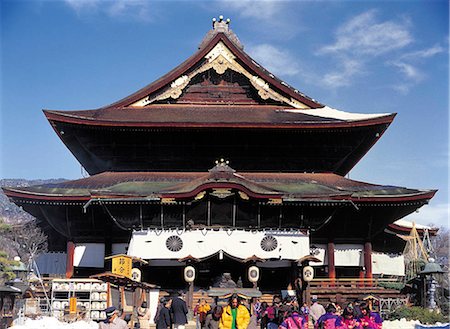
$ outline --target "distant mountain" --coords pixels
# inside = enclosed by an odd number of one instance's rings
[[[12,203],[11,203],[1,189],[0,191],[0,218],[4,219],[6,223],[15,223],[19,222],[26,221],[33,219],[34,217],[27,213],[19,207]],[[17,179],[0,179],[0,187],[25,187],[35,185],[57,183],[67,181],[64,179],[53,179],[43,180],[39,179],[35,180]]]

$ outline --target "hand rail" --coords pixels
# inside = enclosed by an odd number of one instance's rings
[[[340,287],[344,288],[371,287],[377,287],[381,283],[402,283],[401,279],[393,278],[362,278],[356,277],[358,278],[315,278],[308,283],[311,288],[315,288]]]

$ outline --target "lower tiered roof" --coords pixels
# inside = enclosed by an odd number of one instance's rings
[[[128,198],[150,198],[154,199],[171,198],[178,200],[182,200],[195,197],[200,193],[208,189],[234,189],[247,194],[251,197],[259,199],[276,199],[281,202],[312,201],[318,200],[327,201],[345,200],[359,203],[372,202],[401,202],[429,200],[437,190],[421,190],[402,187],[371,184],[353,180],[331,173],[237,173],[228,166],[223,166],[224,170],[218,165],[207,173],[192,172],[106,172],[82,179],[53,184],[47,184],[35,186],[18,188],[3,188],[6,195],[14,199],[41,201],[86,201],[97,198],[119,199]]]

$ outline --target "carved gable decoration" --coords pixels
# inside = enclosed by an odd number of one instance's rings
[[[195,103],[191,96],[181,100],[180,98],[190,87],[196,85],[197,89],[202,87],[199,83],[201,75],[208,71],[212,71],[217,75],[222,76],[230,72],[248,81],[244,84],[237,81],[231,83],[228,78],[229,86],[222,87],[225,93],[221,90],[216,94],[208,95],[205,100],[206,102],[249,103],[253,99],[259,97],[259,102],[266,104],[283,104],[291,106],[298,109],[305,109],[310,107],[290,97],[287,97],[271,88],[270,84],[260,76],[253,75],[248,71],[238,62],[236,57],[222,41],[219,41],[204,57],[203,63],[195,69],[179,77],[173,81],[159,93],[153,93],[130,105],[136,107],[143,107],[153,103],[164,101],[188,102]],[[239,97],[236,101],[226,93],[230,90],[232,94],[234,93],[243,95],[246,97]],[[201,98],[206,96],[200,92],[196,95]],[[251,86],[252,92],[249,92],[245,85]],[[227,80],[224,76],[223,80],[225,85]],[[190,91],[195,92],[195,86]],[[240,92],[239,88],[243,89]]]

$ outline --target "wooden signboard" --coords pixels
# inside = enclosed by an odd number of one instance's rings
[[[132,258],[128,256],[124,255],[120,255],[112,257],[112,273],[115,274],[122,275],[126,277],[131,278],[132,274]]]
[[[70,297],[69,302],[69,313],[71,314],[75,314],[77,311],[77,298],[75,297]]]

